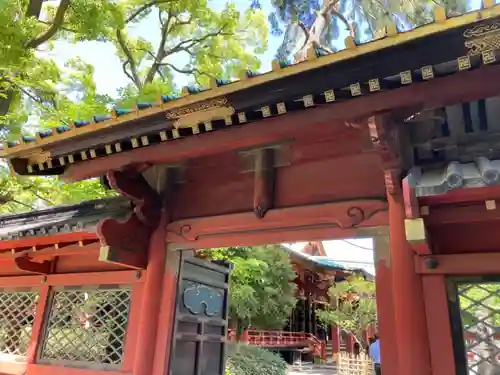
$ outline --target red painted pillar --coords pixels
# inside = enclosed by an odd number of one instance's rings
[[[334,355],[340,351],[340,329],[337,327],[332,327],[331,332],[332,351]]]
[[[350,333],[348,333],[347,336],[347,343],[346,341],[347,351],[349,353],[353,353],[354,351],[354,345],[355,341],[353,335]]]
[[[385,235],[375,237],[374,242],[376,275],[375,279],[376,285],[376,297],[378,317],[379,333],[381,338],[380,345],[383,370],[384,375],[400,375],[398,371],[398,345],[396,335],[392,282],[392,276],[391,261],[389,243],[389,237]]]
[[[405,228],[405,212],[402,194],[387,194],[389,207],[389,222],[393,293],[395,322],[398,352],[398,364],[399,374],[412,375],[431,375],[432,371],[430,357],[425,307],[421,277],[415,273],[413,256],[413,252],[406,239]],[[381,344],[384,339],[381,335]]]
[[[151,375],[153,372],[158,327],[160,311],[162,305],[161,300],[164,284],[164,275],[166,260],[166,227],[168,219],[166,210],[162,210],[162,218],[158,227],[151,236],[148,253],[148,262],[142,302],[142,309],[139,321],[139,330],[137,340],[135,358],[133,370],[133,375]]]

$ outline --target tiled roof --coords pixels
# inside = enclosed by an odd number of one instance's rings
[[[7,240],[20,239],[28,237],[39,237],[49,235],[55,235],[60,233],[81,232],[93,232],[98,221],[105,217],[125,218],[131,211],[131,205],[129,201],[121,197],[103,199],[90,201],[74,205],[61,206],[44,209],[26,213],[0,216],[0,240]]]
[[[489,26],[497,26],[495,19],[500,16],[500,7],[488,1],[491,8],[444,20],[442,10],[435,22],[404,33],[398,33],[394,27],[389,27],[384,38],[357,46],[350,36],[346,41],[347,49],[325,56],[312,49],[307,61],[296,64],[282,61],[273,63],[273,71],[262,74],[249,72],[239,81],[213,80],[210,88],[187,87],[179,97],[164,95],[155,103],[137,103],[135,108],[127,109],[116,108],[109,114],[97,115],[90,119],[77,119],[73,122],[40,132],[35,137],[25,136],[0,151],[0,157],[29,159],[27,165],[14,167],[18,173],[31,174],[61,173],[67,165],[165,141],[199,134],[224,128],[231,124],[239,125],[340,100],[352,99],[365,94],[394,89],[413,83],[491,63],[497,60],[495,51],[476,51],[473,41],[469,40],[464,44],[465,32],[490,21]],[[216,101],[227,109],[231,109],[235,112],[224,117],[193,124],[187,128],[171,126],[174,120],[186,114],[185,107],[191,112],[203,112],[210,101]],[[93,133],[106,129],[106,137],[97,139],[93,145],[78,149],[73,144],[55,153],[45,151],[68,138],[88,139]],[[117,129],[146,118],[150,121],[147,126],[126,127],[124,133],[109,135]],[[352,66],[358,58],[363,60],[355,70]],[[405,54],[406,59],[394,59],[397,54]],[[334,64],[336,71],[324,70]],[[196,109],[190,107],[200,103],[204,104]],[[443,64],[455,61],[452,67]],[[32,158],[38,152],[41,158]],[[55,157],[46,159],[48,153]],[[446,43],[447,48],[438,48]],[[452,34],[443,32],[452,30]]]
[[[408,182],[415,190],[416,197],[445,194],[448,191],[465,188],[471,188],[491,186],[500,184],[500,160],[490,160],[485,157],[478,157],[472,162],[466,163],[452,162],[444,166],[430,169],[413,168],[408,175]]]

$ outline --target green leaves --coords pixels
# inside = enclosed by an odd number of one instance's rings
[[[294,280],[296,276],[290,263],[286,252],[276,245],[267,245],[269,246],[224,248],[207,250],[207,255],[216,259],[225,259],[230,261],[235,265],[231,276],[230,293],[230,313],[231,319],[243,325],[242,329],[249,327],[265,329],[277,329],[282,328],[296,303]]]
[[[332,324],[340,328],[351,332],[356,335],[359,341],[362,342],[363,338],[362,332],[368,325],[376,323],[377,317],[375,293],[375,282],[366,280],[362,276],[356,275],[348,277],[344,282],[339,282],[332,286],[328,291],[331,303],[328,309],[318,312],[318,317],[325,325]]]
[[[229,353],[226,371],[226,375],[285,375],[287,368],[286,362],[278,355],[260,347],[243,344],[237,344],[229,346]]]

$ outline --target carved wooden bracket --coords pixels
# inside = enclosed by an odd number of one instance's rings
[[[120,221],[113,218],[107,218],[100,221],[97,226],[97,233],[102,245],[99,258],[102,261],[117,263],[135,269],[141,269],[146,267],[149,242],[151,235],[158,225],[161,217],[162,200],[157,192],[149,185],[140,172],[130,169],[131,170],[109,172],[107,176],[110,186],[122,195],[131,199],[134,206],[133,213],[124,221]]]
[[[405,230],[406,238],[408,242],[413,250],[417,255],[427,255],[431,254],[431,251],[424,222],[422,218],[416,219],[405,219]]]
[[[35,262],[31,258],[27,257],[15,257],[14,261],[18,269],[24,271],[32,273],[41,274],[46,275],[50,273],[51,265],[51,261]]]
[[[389,194],[395,194],[400,188],[400,177],[403,162],[400,149],[399,136],[399,129],[390,118],[388,114],[378,114],[369,118],[367,122],[371,140],[375,148],[378,152],[381,158],[384,172],[384,178],[387,190]]]

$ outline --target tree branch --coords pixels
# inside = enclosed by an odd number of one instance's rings
[[[208,33],[204,36],[199,38],[194,38],[185,40],[180,42],[172,48],[166,51],[165,52],[165,57],[183,50],[187,48],[187,49],[191,48],[200,43],[210,38],[222,35],[229,36],[234,35],[231,33],[224,33],[223,31],[225,26],[222,26],[220,30],[216,32]],[[188,44],[190,45],[185,45]]]
[[[211,78],[216,78],[216,77],[210,74],[205,72],[201,72],[200,70],[196,68],[186,69],[177,68],[177,67],[170,63],[162,63],[161,66],[167,66],[178,73],[190,75],[205,75]]]
[[[143,86],[137,71],[137,66],[132,54],[125,41],[123,37],[121,29],[117,29],[116,34],[117,40],[121,48],[127,59],[127,61],[122,65],[124,72],[131,80],[136,86],[140,90]],[[125,68],[128,63],[130,66],[130,74],[127,73]]]
[[[27,7],[26,16],[29,17],[33,17],[38,18],[40,15],[43,3],[43,0],[30,0]]]
[[[170,23],[173,18],[169,12],[167,19],[164,23],[162,27],[161,32],[162,37],[158,47],[157,52],[152,65],[147,74],[144,83],[151,83],[153,80],[157,72],[159,72],[160,63],[162,62],[165,57],[165,47],[170,29]],[[147,52],[153,55],[150,51]]]
[[[53,21],[50,27],[43,33],[34,39],[27,43],[27,48],[36,48],[42,44],[46,42],[53,37],[63,23],[65,14],[68,9],[70,5],[71,0],[61,0],[58,7]]]
[[[154,0],[141,6],[127,18],[125,22],[128,23],[132,22],[135,18],[137,18],[140,14],[154,6],[159,4],[172,2],[174,0]]]

